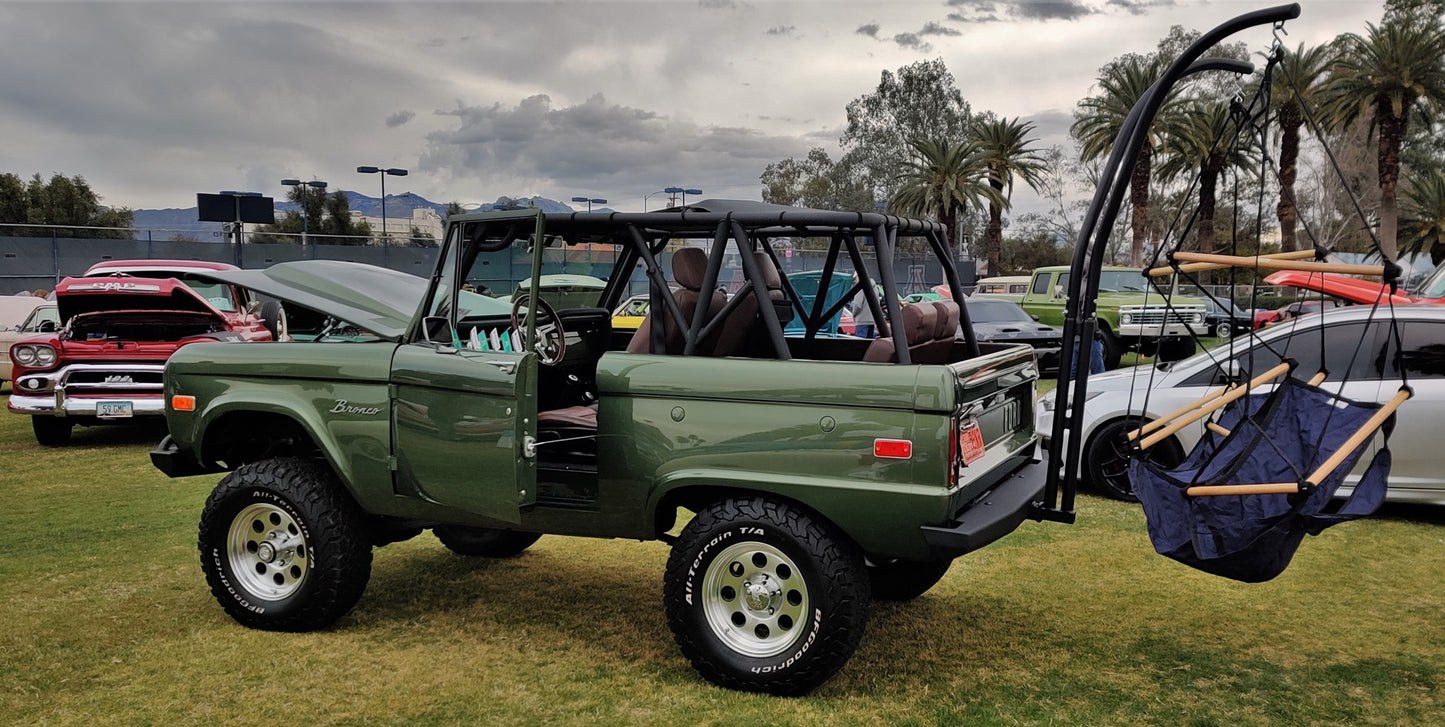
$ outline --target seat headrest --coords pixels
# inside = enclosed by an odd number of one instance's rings
[[[960,311],[957,303],[950,301],[933,301],[932,305],[935,309],[938,316],[933,336],[937,340],[954,339],[960,320]]]
[[[768,290],[781,290],[782,286],[780,273],[770,257],[766,254],[762,252],[754,252],[754,258],[758,267],[762,274],[765,286]]]
[[[904,319],[907,338],[909,346],[933,340],[938,316],[937,312],[932,305],[914,305],[904,304]],[[910,308],[915,311],[911,316],[906,310]]]
[[[685,247],[674,252],[672,258],[672,268],[674,281],[679,285],[694,292],[700,291],[707,263],[707,255],[701,248]]]

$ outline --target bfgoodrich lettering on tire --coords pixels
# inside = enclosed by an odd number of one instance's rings
[[[666,572],[664,595],[669,625],[681,650],[704,677],[724,687],[782,695],[806,694],[838,671],[855,650],[867,623],[869,595],[862,557],[854,545],[817,516],[791,505],[762,498],[723,501],[702,509],[684,529],[670,555]]]
[[[198,542],[203,570],[212,593],[230,616],[240,623],[253,628],[283,631],[305,631],[326,627],[352,608],[361,597],[370,575],[371,549],[363,515],[324,463],[294,458],[281,458],[245,465],[223,479],[208,498],[200,522]]]

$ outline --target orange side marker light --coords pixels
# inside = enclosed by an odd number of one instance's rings
[[[196,402],[195,397],[188,395],[174,395],[171,399],[171,404],[173,410],[180,411],[194,411]]]

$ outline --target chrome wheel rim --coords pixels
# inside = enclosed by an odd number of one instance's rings
[[[748,657],[763,658],[778,655],[794,645],[803,635],[809,611],[809,599],[807,585],[793,560],[773,546],[758,542],[741,542],[724,549],[709,565],[703,580],[701,601],[707,622],[716,637],[732,651]]]
[[[261,600],[276,601],[288,597],[301,587],[309,572],[311,551],[296,520],[283,509],[268,503],[257,503],[244,508],[234,517],[229,530],[226,551],[231,571],[238,582],[253,597]]]

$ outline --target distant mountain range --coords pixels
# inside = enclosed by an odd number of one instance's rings
[[[221,223],[198,221],[197,207],[188,208],[148,209],[133,209],[133,226],[138,229],[168,232],[210,232],[221,233]],[[433,202],[417,194],[386,195],[387,218],[410,218],[414,209],[432,208],[444,219],[446,215],[447,204]],[[564,203],[539,196],[528,198],[511,198],[503,196],[491,203],[482,205],[479,210],[484,211],[517,203],[530,204],[547,212],[568,212],[576,210]],[[347,197],[351,209],[370,217],[380,217],[382,213],[382,199],[350,191],[342,190]],[[294,203],[278,200],[275,205],[278,218],[298,207]],[[592,211],[612,211],[607,208],[596,208]]]

